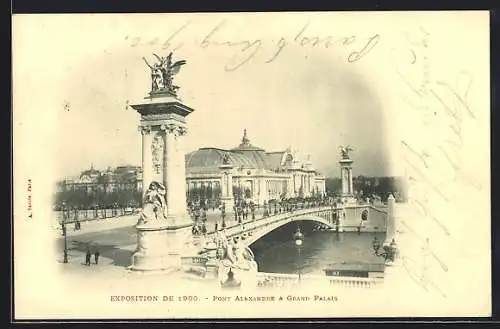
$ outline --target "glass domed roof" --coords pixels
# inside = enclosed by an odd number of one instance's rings
[[[276,170],[280,168],[284,152],[278,152],[266,153],[264,149],[251,145],[245,128],[241,144],[238,147],[228,150],[217,148],[202,148],[186,155],[186,168],[188,172],[195,173],[216,173],[220,172],[219,167],[224,164],[224,158],[227,157],[227,164],[237,167],[260,169]]]

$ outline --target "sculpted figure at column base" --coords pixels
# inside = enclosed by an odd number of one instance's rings
[[[167,209],[165,199],[166,190],[163,184],[154,181],[150,183],[150,184],[145,194],[143,202],[143,206],[138,223],[138,225],[166,225],[167,215]]]

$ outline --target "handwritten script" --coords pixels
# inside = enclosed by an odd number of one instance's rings
[[[371,52],[379,42],[380,38],[379,33],[361,37],[356,35],[340,36],[326,36],[318,37],[307,33],[312,22],[308,22],[301,27],[297,29],[296,34],[288,37],[282,36],[272,39],[254,38],[250,39],[242,38],[228,38],[224,34],[231,30],[230,24],[225,20],[221,20],[202,35],[201,40],[196,44],[200,49],[216,48],[220,48],[224,47],[233,50],[229,58],[224,67],[225,71],[231,72],[236,70],[252,60],[260,59],[261,63],[270,63],[278,59],[285,50],[293,45],[305,48],[321,48],[326,49],[331,48],[342,49],[347,52],[346,57],[346,61],[350,63],[354,63],[360,60]],[[140,37],[134,37],[126,36],[125,39],[130,41],[130,47],[136,47],[146,46],[153,47],[161,47],[161,49],[174,51],[180,49],[185,45],[182,38],[183,33],[192,25],[192,22],[187,22],[172,32],[167,38],[163,40],[158,37],[147,39]]]
[[[448,266],[430,246],[430,234],[443,246],[452,235],[443,218],[437,213],[443,209],[453,209],[452,202],[455,183],[459,183],[473,189],[481,189],[482,185],[462,170],[462,160],[461,156],[463,145],[462,127],[465,121],[475,119],[474,111],[468,103],[468,95],[475,77],[467,71],[459,71],[452,77],[431,77],[429,46],[432,35],[421,26],[413,30],[404,32],[405,45],[394,50],[391,55],[394,70],[401,83],[402,89],[401,96],[410,111],[423,120],[419,123],[424,133],[417,138],[408,136],[400,141],[402,155],[408,169],[409,189],[413,195],[409,200],[409,204],[417,218],[412,218],[412,223],[418,223],[418,230],[407,222],[403,222],[403,228],[420,244],[422,259],[416,259],[407,254],[401,257],[403,266],[411,278],[426,291],[434,290],[446,297],[446,293],[427,271],[433,261],[441,271],[448,272]],[[426,137],[435,132],[440,133]],[[424,230],[423,235],[417,232]]]

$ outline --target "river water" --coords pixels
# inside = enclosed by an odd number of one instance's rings
[[[274,231],[260,239],[250,246],[255,256],[260,272],[281,273],[296,273],[300,270],[302,274],[315,274],[324,275],[324,270],[329,264],[341,262],[360,262],[368,264],[383,264],[383,258],[375,256],[372,247],[372,242],[375,236],[381,242],[385,237],[385,233],[338,233],[331,231],[315,232],[310,222],[295,222]],[[299,251],[295,243],[293,236],[298,226],[304,235],[303,243]]]

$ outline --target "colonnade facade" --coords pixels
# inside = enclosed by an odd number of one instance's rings
[[[204,179],[188,179],[186,182],[186,195],[188,200],[199,199],[218,200],[221,196],[221,178],[206,178]]]
[[[249,199],[256,203],[260,204],[275,199],[297,197],[310,197],[317,194],[325,194],[325,179],[314,172],[291,172],[282,173],[270,173],[263,175],[239,175],[236,173],[228,174],[225,172],[208,177],[200,175],[188,175],[186,179],[186,196],[189,201],[198,201],[205,200],[217,202],[220,200],[228,200]],[[225,188],[226,184],[233,187],[231,189]]]

